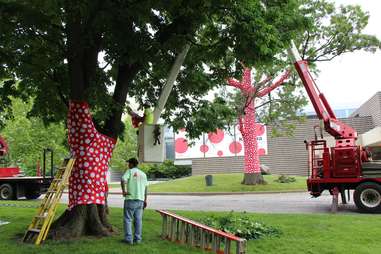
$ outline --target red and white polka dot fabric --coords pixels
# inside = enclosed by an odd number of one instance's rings
[[[260,164],[258,150],[258,145],[256,137],[256,133],[255,112],[254,99],[250,98],[253,92],[255,92],[255,87],[252,86],[251,73],[251,69],[245,67],[241,83],[233,79],[228,80],[229,85],[238,88],[244,96],[248,96],[251,101],[247,101],[248,105],[245,109],[245,113],[243,116],[239,116],[239,129],[242,135],[244,143],[244,152],[245,164],[244,173],[260,173]]]
[[[245,164],[244,173],[260,173],[260,166],[258,145],[257,140],[257,136],[261,134],[262,130],[258,127],[261,125],[256,124],[255,112],[255,98],[259,98],[266,95],[276,88],[281,85],[288,76],[291,71],[288,71],[276,82],[270,85],[260,87],[272,79],[268,78],[256,84],[252,85],[251,69],[245,67],[241,83],[233,78],[228,80],[229,85],[238,88],[244,96],[248,98],[246,102],[248,106],[245,109],[244,115],[238,117],[239,123],[239,129],[242,135],[244,143],[244,152]],[[257,91],[257,85],[262,89]]]
[[[107,181],[106,179],[108,167],[116,141],[115,139],[102,134],[97,131],[92,120],[88,104],[85,102],[71,101],[69,106],[68,121],[68,140],[72,156],[76,157],[76,161],[69,181],[69,207],[71,208],[77,205],[90,204],[97,204],[104,205],[107,188]]]

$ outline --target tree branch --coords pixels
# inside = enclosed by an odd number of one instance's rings
[[[241,90],[243,90],[242,84],[238,81],[234,79],[228,79],[227,81],[229,85],[237,88]]]
[[[207,45],[201,44],[195,41],[190,38],[187,38],[187,41],[192,44],[199,47],[209,48],[213,48],[220,43],[220,40],[217,41],[211,44],[205,44]]]
[[[65,53],[66,51],[66,50],[65,46],[58,42],[48,38],[48,34],[43,34],[38,31],[39,30],[34,30],[34,33],[38,35],[41,39],[42,40],[44,40],[48,42],[57,46],[61,51]]]
[[[335,37],[333,34],[326,42],[327,43],[325,43],[315,50],[314,49],[313,54],[318,54],[318,52],[325,48],[332,42]],[[320,54],[320,56],[322,56],[325,54]],[[315,58],[316,60],[319,56]],[[304,57],[303,58],[304,60]]]
[[[306,39],[303,47],[302,58],[303,59],[305,58],[308,45],[311,35],[310,37],[310,31],[307,31],[307,37]]]
[[[84,100],[85,86],[85,81],[83,65],[84,55],[84,51],[83,46],[81,40],[81,34],[82,30],[81,23],[80,12],[78,8],[73,8],[74,5],[72,1],[65,1],[65,12],[67,16],[66,20],[67,20],[66,28],[67,38],[67,46],[68,50],[67,53],[69,70],[70,90],[70,99],[77,100]]]
[[[93,82],[95,82],[96,71],[98,66],[98,56],[100,48],[101,40],[101,34],[99,33],[93,35],[93,40],[92,38],[93,44],[90,46],[85,48],[84,51],[84,64],[83,68],[85,73],[85,87],[87,88],[93,85]]]
[[[312,62],[319,62],[330,61],[338,56],[339,56],[346,53],[361,49],[361,47],[356,47],[349,50],[344,50],[336,53],[330,57],[324,58],[326,59],[320,59],[323,57],[328,54],[331,54],[334,52],[333,50],[328,52],[328,53],[326,51],[326,54],[322,54],[318,56],[315,58],[311,59],[307,59],[307,61]]]
[[[291,70],[287,70],[278,81],[272,84],[271,86],[263,88],[263,89],[258,92],[258,96],[261,97],[262,97],[278,87],[282,84],[283,84],[285,80],[286,80],[291,72]]]
[[[244,67],[244,69],[243,78],[241,82],[241,87],[242,85],[243,89],[246,93],[250,93],[251,87],[252,89],[251,82],[251,69],[249,68]],[[242,62],[241,64],[243,65]]]
[[[60,84],[59,79],[57,76],[56,71],[53,70],[53,74],[51,74],[47,71],[45,71],[46,76],[55,84],[55,88],[57,89],[59,97],[60,97],[61,101],[65,104],[67,108],[69,108],[69,104],[68,100],[63,93],[59,85]]]
[[[239,116],[238,119],[239,126],[239,130],[243,136],[245,135],[245,131],[243,122],[242,117],[243,116]]]
[[[271,98],[270,100],[265,102],[260,105],[255,107],[255,109],[258,109],[268,104],[273,102],[273,101]]]
[[[141,65],[137,63],[132,64],[119,64],[118,68],[116,84],[114,91],[113,97],[112,98],[114,107],[112,108],[110,116],[106,121],[104,128],[101,129],[102,133],[110,137],[116,138],[121,130],[121,119],[126,101],[129,88],[134,78],[139,71],[141,67]]]

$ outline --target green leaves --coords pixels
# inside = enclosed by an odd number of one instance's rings
[[[351,52],[358,50],[363,50],[373,52],[381,48],[381,43],[377,37],[362,33],[368,23],[369,14],[363,11],[359,6],[354,5],[340,6],[337,9],[333,3],[323,0],[305,0],[302,11],[310,20],[309,25],[303,32],[299,34],[299,40],[303,47],[303,57],[311,62],[320,61],[328,61],[344,53]]]
[[[209,217],[203,220],[202,223],[214,228],[224,231],[249,240],[256,239],[260,239],[268,237],[277,237],[281,235],[282,231],[276,227],[270,226],[265,225],[264,223],[252,220],[249,216],[245,215],[245,213],[239,214],[232,212],[228,213],[230,214],[224,216],[218,217]]]
[[[280,175],[277,179],[274,180],[274,182],[285,183],[291,183],[296,181],[295,177],[288,176],[284,175]]]
[[[163,163],[159,164],[149,164],[145,163],[139,165],[139,168],[144,171],[147,175],[149,179],[165,178],[172,179],[183,177],[191,175],[192,170],[190,165],[174,165],[174,162],[170,160],[165,160]]]
[[[302,108],[307,105],[307,100],[300,85],[302,85],[297,83],[298,78],[296,76],[292,76],[289,82],[285,83],[277,90],[279,92],[268,94],[270,95],[262,100],[257,111],[258,122],[265,123],[271,125],[271,136],[292,136],[295,125],[298,121],[302,121],[304,120]]]
[[[129,158],[136,157],[137,153],[137,129],[134,129],[132,126],[130,117],[127,117],[124,122],[125,129],[124,129],[122,137],[119,139],[115,147],[111,161],[111,167],[120,170],[127,169],[127,165],[126,162]]]
[[[0,109],[1,107],[0,116],[0,129],[1,129],[5,126],[6,122],[7,121],[12,119],[13,117],[12,101],[11,97],[19,97],[25,100],[27,100],[27,98],[26,94],[21,92],[18,88],[19,84],[13,79],[5,78],[7,79],[0,80]]]
[[[187,128],[187,134],[190,139],[198,138],[203,132],[207,132],[214,131],[218,128],[223,129],[230,125],[234,123],[236,119],[236,114],[234,110],[226,101],[226,100],[220,97],[216,97],[213,102],[205,100],[201,100],[197,102],[197,105],[190,105],[193,102],[189,102],[189,108],[190,107],[196,108],[196,110],[180,111],[174,113],[175,118],[170,124],[176,129]]]
[[[27,118],[27,115],[30,110],[32,105],[32,101],[24,102],[19,99],[11,98],[13,113],[14,118],[7,120],[1,134],[6,139],[10,149],[10,156],[11,164],[21,166],[27,175],[35,175],[37,163],[39,160],[42,166],[42,153],[44,148],[51,148],[54,152],[54,165],[59,166],[62,161],[62,159],[67,157],[69,153],[65,144],[66,140],[66,132],[62,123],[50,124],[49,126],[45,126],[41,119],[35,118],[36,117]]]

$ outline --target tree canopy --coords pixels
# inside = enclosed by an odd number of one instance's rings
[[[121,132],[121,116],[124,110],[127,94],[141,103],[155,104],[168,72],[175,57],[187,43],[191,48],[168,102],[164,116],[168,120],[182,119],[182,125],[189,120],[194,112],[201,111],[204,103],[194,103],[211,89],[225,82],[225,78],[237,72],[236,63],[243,61],[248,65],[259,65],[273,61],[275,55],[284,49],[299,29],[305,25],[305,19],[298,10],[298,0],[282,0],[264,1],[254,0],[232,1],[228,0],[162,1],[153,0],[141,1],[103,1],[99,0],[61,1],[41,0],[43,1],[1,1],[0,10],[0,75],[9,79],[8,86],[2,86],[1,101],[3,109],[10,105],[6,99],[9,94],[34,96],[34,104],[30,114],[42,117],[45,122],[59,121],[65,118],[67,101],[71,99],[81,100],[86,99],[91,105],[98,128],[104,133],[113,136]],[[104,61],[97,61],[101,55]],[[17,84],[11,81],[21,80]]]
[[[322,61],[329,61],[342,54],[358,50],[362,50],[375,53],[374,52],[381,48],[381,42],[376,36],[362,33],[368,24],[369,17],[369,13],[362,10],[360,6],[356,5],[341,5],[336,7],[334,3],[326,0],[305,0],[305,3],[301,9],[302,13],[315,22],[307,29],[302,30],[298,37],[298,41],[301,45],[302,53],[302,58],[311,63]]]
[[[190,1],[180,0],[170,1],[148,0],[140,1],[58,0],[25,1],[1,0],[0,5],[0,77],[8,80],[1,83],[0,102],[3,118],[11,115],[9,95],[25,98],[31,96],[35,99],[29,115],[41,117],[46,123],[61,121],[66,117],[68,100],[85,100],[90,103],[98,130],[114,138],[123,131],[121,117],[125,109],[127,97],[135,98],[140,104],[147,103],[154,107],[170,68],[175,58],[188,43],[191,47],[163,114],[164,119],[176,128],[185,127],[194,137],[203,131],[209,131],[226,124],[223,120],[232,116],[232,109],[228,109],[225,98],[219,98],[213,103],[200,99],[212,89],[226,84],[226,77],[241,76],[240,61],[249,67],[255,66],[258,71],[258,78],[265,72],[272,75],[289,64],[282,56],[291,39],[296,39],[299,45],[304,45],[306,58],[314,61],[331,58],[342,53],[359,49],[374,50],[381,44],[375,37],[361,34],[368,21],[368,15],[355,5],[336,9],[332,3],[321,0],[273,0],[269,1],[251,0],[234,1],[230,0],[198,0]],[[285,99],[293,98],[293,88],[284,88]],[[274,104],[272,113],[281,110],[282,104]],[[209,119],[207,123],[200,118]]]

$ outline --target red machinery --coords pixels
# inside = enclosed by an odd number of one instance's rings
[[[336,142],[334,147],[329,148],[322,135],[320,140],[315,134],[315,140],[306,143],[309,154],[309,169],[310,175],[307,181],[308,189],[312,196],[317,197],[325,190],[329,190],[331,194],[337,197],[338,193],[341,193],[343,203],[346,203],[345,189],[346,190],[354,190],[354,200],[357,208],[364,212],[381,212],[381,162],[369,161],[366,150],[356,145],[357,133],[354,129],[337,119],[327,100],[317,87],[309,71],[308,65],[306,61],[302,60],[293,42],[292,47],[289,51],[289,55],[293,58],[294,65],[302,81],[319,119],[323,122],[325,131],[335,138]]]
[[[24,176],[20,168],[16,167],[9,167],[7,162],[8,150],[8,146],[5,140],[0,135],[0,200],[17,199],[24,196],[28,199],[34,199],[38,198],[41,194],[46,192],[51,183],[53,179],[54,172],[53,171],[53,151],[50,149],[44,149],[43,156],[43,168],[42,177],[39,173],[39,168],[37,168],[37,176]],[[51,173],[50,176],[46,176],[46,165],[47,157],[50,152]]]

